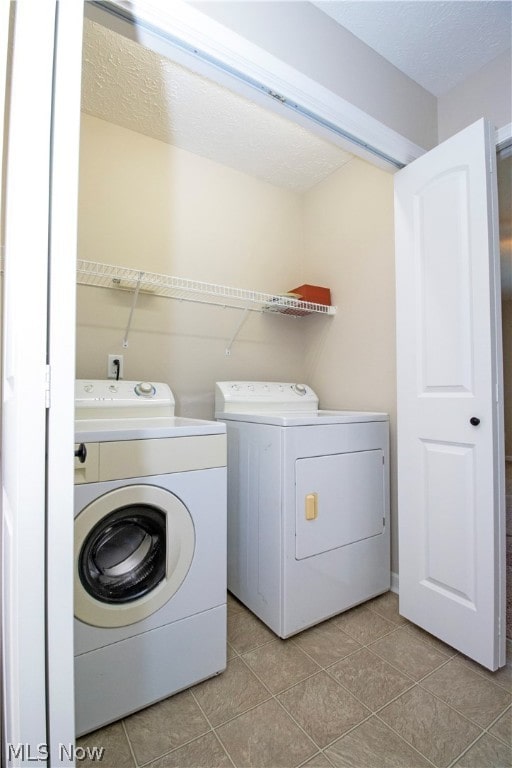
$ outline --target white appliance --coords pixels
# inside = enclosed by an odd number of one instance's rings
[[[289,383],[231,381],[217,383],[215,398],[216,418],[226,422],[228,449],[228,589],[278,635],[284,638],[390,589],[388,416],[382,413],[318,410],[318,398],[309,386]]]
[[[224,670],[226,664],[226,427],[218,422],[174,417],[174,396],[167,385],[144,382],[82,380],[76,382],[75,441],[75,674],[77,735],[89,732]]]

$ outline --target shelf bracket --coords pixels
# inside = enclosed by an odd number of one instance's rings
[[[128,337],[131,326],[133,315],[137,302],[142,279],[144,275],[144,271],[140,271],[138,277],[137,284],[134,293],[133,297],[127,325],[122,345],[124,349],[128,347]]]
[[[243,312],[240,320],[225,350],[225,355],[230,357],[231,353],[231,348],[239,333],[248,315],[250,307],[246,306]]]

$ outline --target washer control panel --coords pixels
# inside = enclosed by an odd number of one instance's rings
[[[308,385],[301,383],[270,382],[234,381],[216,382],[215,393],[215,412],[223,412],[244,413],[260,411],[286,412],[295,411],[315,413],[318,409],[318,398],[314,391]]]
[[[175,401],[172,391],[166,383],[155,383],[144,381],[133,381],[91,380],[81,379],[75,381],[75,419],[109,418],[167,416],[174,416]]]

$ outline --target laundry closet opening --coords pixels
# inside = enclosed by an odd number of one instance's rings
[[[77,301],[77,378],[105,378],[108,354],[123,354],[124,378],[163,381],[172,385],[178,415],[211,419],[215,381],[231,379],[306,381],[319,395],[323,407],[390,412],[392,435],[395,421],[395,374],[393,177],[293,123],[90,20],[85,20],[80,168],[78,258],[280,295],[306,283],[329,287],[337,315],[294,317],[271,313],[250,312],[228,357],[225,348],[240,320],[241,311],[163,298],[140,291],[126,349],[121,346],[134,292],[79,285]]]
[[[144,289],[139,294],[126,349],[123,343],[134,291],[79,285],[77,305],[77,377],[105,378],[108,354],[123,354],[124,379],[167,381],[173,387],[178,415],[212,419],[214,382],[235,379],[305,381],[318,393],[323,408],[384,411],[390,414],[391,456],[391,570],[398,573],[396,479],[396,378],[393,174],[348,153],[291,121],[86,18],[84,38],[78,253],[80,259],[275,294],[284,294],[305,283],[329,287],[337,313],[332,316],[293,317],[271,313],[249,312],[227,357],[224,351],[242,319],[240,310],[162,298]]]

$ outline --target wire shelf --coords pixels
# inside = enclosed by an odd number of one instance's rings
[[[337,312],[335,306],[306,302],[290,296],[270,294],[160,274],[83,260],[77,260],[77,280],[78,284],[144,293],[186,301],[264,312],[275,312],[296,316],[302,316],[314,313],[333,315]]]

